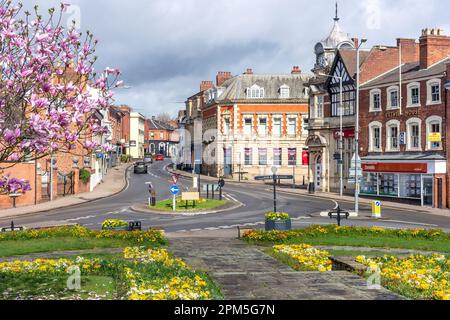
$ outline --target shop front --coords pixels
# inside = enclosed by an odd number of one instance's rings
[[[419,162],[369,162],[363,160],[362,168],[363,172],[363,178],[361,184],[361,195],[383,198],[393,198],[402,199],[426,207],[446,208],[446,162],[443,160],[438,160]]]

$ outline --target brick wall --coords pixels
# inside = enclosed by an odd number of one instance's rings
[[[361,82],[362,84],[388,71],[398,67],[400,60],[399,47],[390,47],[385,48],[379,47],[374,47],[365,61],[361,68]],[[413,39],[398,39],[398,46],[401,45],[402,51],[402,63],[407,63],[419,61],[419,44]]]
[[[420,38],[420,65],[422,69],[428,68],[430,66],[442,60],[448,56],[450,56],[450,37],[443,35],[441,30],[437,29],[424,29]]]
[[[418,118],[422,120],[421,137],[422,150],[425,151],[427,142],[426,131],[426,120],[431,116],[440,116],[445,122],[445,104],[427,106],[427,86],[426,81],[420,81],[420,95],[421,107],[415,108],[407,108],[407,84],[402,84],[402,116],[399,110],[386,110],[387,101],[388,97],[387,92],[387,86],[381,88],[381,101],[382,111],[378,112],[369,112],[370,108],[370,90],[361,90],[360,97],[360,113],[361,111],[360,122],[361,129],[360,136],[360,140],[362,151],[362,156],[367,156],[369,149],[369,126],[371,122],[378,121],[383,124],[382,133],[382,147],[383,153],[387,148],[387,130],[385,124],[391,120],[400,120],[400,132],[406,132],[406,121],[411,118]],[[404,153],[407,147],[403,144],[399,150]],[[440,153],[444,154],[444,150]],[[443,90],[442,94],[445,94]]]

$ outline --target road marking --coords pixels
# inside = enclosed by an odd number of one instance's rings
[[[94,216],[85,216],[87,217],[82,217],[70,219],[62,220],[65,222],[72,222],[77,221],[91,219],[96,217]]]
[[[434,227],[438,227],[438,225],[432,224],[421,223],[413,222],[409,222],[397,220],[377,220],[379,221],[389,223],[396,223],[405,224],[416,225],[420,225]]]

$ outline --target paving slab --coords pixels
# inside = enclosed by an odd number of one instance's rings
[[[219,284],[226,299],[233,300],[397,300],[403,298],[385,289],[375,290],[369,289],[364,279],[347,271],[327,272],[323,273],[317,272],[297,272],[262,252],[258,247],[250,246],[236,239],[224,238],[193,238],[172,238],[170,248],[174,254],[183,259],[191,266],[196,269],[208,272]]]

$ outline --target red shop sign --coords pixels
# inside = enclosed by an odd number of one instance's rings
[[[364,172],[376,172],[397,173],[428,173],[428,165],[425,163],[373,163],[371,164],[362,164],[362,168]]]
[[[355,136],[355,130],[353,129],[344,129],[343,132],[343,138],[354,138]],[[335,132],[334,130],[334,137],[336,140],[340,139],[340,130],[336,130]]]
[[[303,150],[302,153],[302,165],[304,166],[308,166],[309,164],[309,151],[307,150]]]

